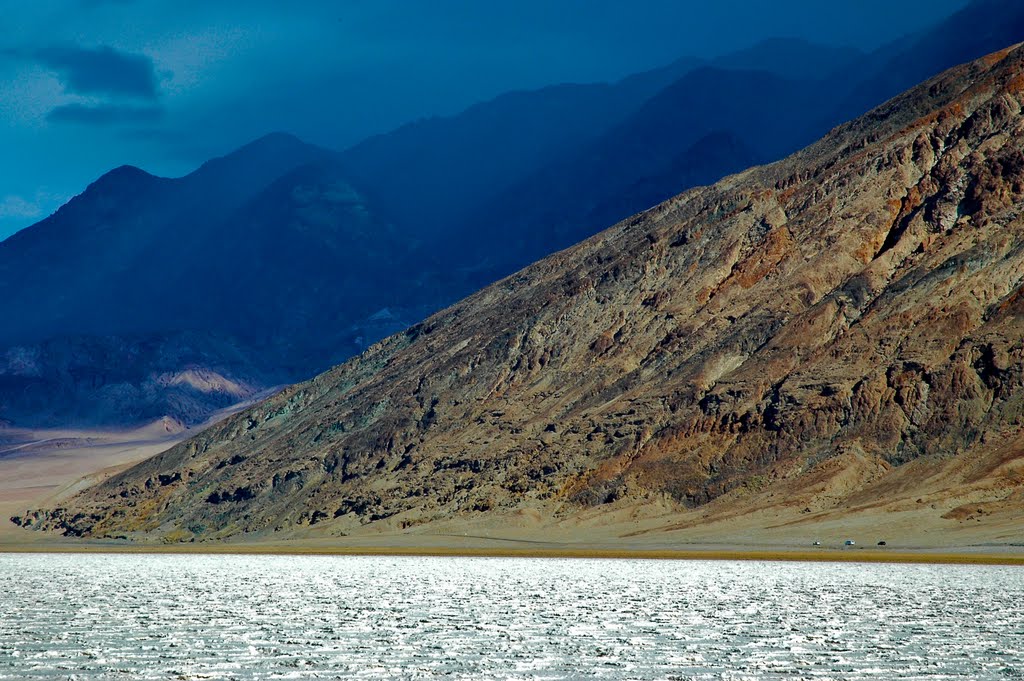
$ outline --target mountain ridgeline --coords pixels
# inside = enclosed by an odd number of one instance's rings
[[[1024,400],[1024,49],[1011,48],[951,70],[899,96],[788,158],[685,192],[484,289],[322,375],[298,385],[72,498],[63,507],[34,511],[16,519],[23,525],[78,536],[182,540],[428,528],[461,517],[504,517],[536,509],[551,521],[633,505],[637,508],[708,508],[709,517],[775,508],[779,518],[829,517],[863,508],[925,513],[959,523],[967,513],[1020,517],[1024,460],[1019,446]]]

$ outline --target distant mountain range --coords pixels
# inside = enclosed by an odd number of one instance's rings
[[[19,524],[71,535],[163,542],[274,538],[332,539],[346,534],[425,533],[436,539],[457,526],[514,538],[525,525],[552,531],[587,523],[608,541],[743,518],[753,529],[865,527],[899,533],[905,545],[923,536],[913,525],[1004,544],[1020,543],[1024,474],[1024,212],[1024,49],[1018,45],[954,68],[887,102],[789,157],[688,191],[503,279],[308,382],[300,383],[65,502],[15,518]]]
[[[0,243],[0,362],[0,420],[21,425],[125,425],[168,415],[193,425],[216,409],[266,388],[310,376],[481,287],[680,191],[783,156],[928,75],[1024,36],[1024,6],[980,0],[934,29],[868,55],[791,40],[774,40],[710,62],[686,60],[612,84],[566,85],[504,95],[452,117],[422,120],[337,153],[275,133],[178,179],[156,178],[136,168],[120,167],[99,179],[52,216]]]
[[[397,300],[414,306],[414,295],[397,295],[411,280],[394,278],[393,270],[411,267],[408,242],[377,215],[339,174],[331,154],[284,135],[271,135],[210,163],[184,178],[169,181],[126,166],[110,172],[46,220],[0,243],[0,289],[18,293],[0,299],[0,315],[16,322],[0,328],[0,408],[3,417],[17,424],[66,423],[128,424],[169,415],[191,424],[203,421],[211,411],[270,386],[294,380],[362,349],[367,341],[403,328],[409,322],[382,310],[378,300]],[[411,310],[409,320],[418,319],[429,308]]]

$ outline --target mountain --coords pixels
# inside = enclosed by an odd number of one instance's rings
[[[849,111],[865,110],[956,64],[960,64],[1024,39],[1024,4],[1002,0],[973,0],[965,7],[923,33],[909,36],[877,50],[859,62],[855,62],[833,74],[836,79],[849,81],[854,86],[847,95],[837,100],[828,122],[832,124],[847,119]]]
[[[671,71],[660,78],[631,79],[618,84],[563,84],[532,91],[509,92],[491,101],[476,105],[455,116],[425,119],[369,139],[341,153],[339,159],[360,189],[391,208],[393,219],[405,223],[419,223],[424,234],[441,234],[449,223],[460,220],[489,197],[539,167],[592,141],[672,80]]]
[[[128,424],[170,415],[191,424],[204,421],[212,411],[247,398],[271,386],[302,379],[365,348],[372,341],[400,329],[441,305],[432,299],[427,309],[416,309],[435,292],[416,290],[416,275],[396,278],[395,272],[415,269],[402,255],[410,250],[409,240],[390,225],[346,181],[331,152],[307,145],[287,135],[270,135],[179,179],[156,178],[136,168],[121,167],[103,176],[54,215],[0,243],[0,290],[19,292],[0,298],[0,317],[18,321],[0,329],[0,413],[17,424]],[[407,308],[381,309],[398,298]]]
[[[937,527],[993,527],[991,537],[1019,537],[1024,457],[1019,446],[1024,408],[1024,112],[1024,49],[1011,48],[944,73],[841,127],[792,157],[689,191],[494,284],[306,383],[302,383],[70,499],[65,506],[16,518],[22,525],[84,536],[178,540],[387,531],[421,532],[462,518],[514,528],[526,515],[554,525],[583,517],[598,523],[627,508],[634,523],[655,513],[662,529],[697,526],[768,509],[774,526],[832,522],[851,514],[884,511],[888,528],[926,521]]]
[[[451,241],[442,268],[458,272],[463,281],[452,280],[451,286],[467,293],[691,186],[707,183],[757,162],[772,161],[814,139],[820,131],[804,124],[819,112],[824,88],[810,85],[864,57],[855,50],[827,47],[793,39],[773,39],[710,61],[687,59],[610,84],[564,85],[504,95],[451,117],[427,119],[365,141],[342,153],[340,161],[359,190],[390,210],[389,218],[422,233],[429,248],[437,238]],[[773,101],[773,109],[765,111],[764,102]],[[820,93],[813,103],[807,101],[814,92]]]
[[[32,342],[58,334],[100,334],[149,332],[176,325],[193,302],[178,295],[172,282],[177,265],[195,257],[208,258],[210,267],[220,264],[218,257],[226,254],[196,251],[201,242],[281,174],[314,161],[328,153],[284,135],[271,135],[255,142],[226,157],[212,161],[182,179],[158,178],[127,165],[107,173],[50,217],[0,243],[0,289],[21,294],[0,299],[0,316],[19,321],[0,328],[0,343]],[[225,243],[220,249],[230,249],[234,245]]]
[[[503,248],[490,250],[484,242],[472,259],[493,264],[477,282],[481,286],[556,249],[567,247],[605,227],[693,186],[711,183],[727,174],[780,157],[814,140],[821,101],[828,101],[829,87],[783,78],[763,71],[731,71],[707,67],[690,72],[647,101],[639,110],[580,152],[544,167],[485,206],[465,224],[456,242],[467,245],[475,244],[471,234],[481,224],[489,224],[490,232],[502,236]]]
[[[709,183],[755,164],[775,161],[814,141],[837,125],[864,112],[941,71],[1024,39],[1024,4],[977,0],[928,30],[867,54],[809,44],[796,40],[771,40],[692,68],[644,102],[636,111],[587,145],[551,161],[482,205],[456,230],[458,243],[474,251],[473,259],[481,263],[473,283],[482,286],[560,248],[564,248],[618,221],[693,186]],[[483,223],[504,242],[499,250],[476,234]]]

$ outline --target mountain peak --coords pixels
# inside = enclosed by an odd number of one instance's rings
[[[126,164],[117,167],[105,173],[88,185],[84,191],[59,209],[58,213],[82,200],[89,201],[98,197],[132,195],[159,182],[163,179],[151,174],[144,170],[135,166]]]
[[[277,151],[300,148],[316,148],[298,137],[290,133],[281,131],[273,131],[262,136],[244,145],[231,154],[250,153],[254,151]]]
[[[184,179],[204,183],[214,183],[223,181],[236,182],[235,178],[244,176],[255,182],[268,182],[296,167],[332,156],[334,152],[307,143],[291,134],[282,132],[272,132],[256,139],[231,152],[206,162]]]
[[[207,162],[204,166],[221,162],[238,161],[248,161],[286,155],[292,156],[299,155],[317,155],[329,153],[328,151],[312,145],[289,133],[283,132],[271,132],[243,145],[235,150]]]
[[[136,166],[125,164],[113,169],[103,174],[95,181],[89,185],[90,188],[96,186],[105,186],[109,184],[131,182],[154,180],[159,178]]]

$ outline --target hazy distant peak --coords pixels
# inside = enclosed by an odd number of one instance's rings
[[[245,170],[268,166],[285,169],[332,155],[334,152],[307,143],[291,134],[282,132],[272,132],[254,140],[229,153],[206,162],[189,176],[204,176],[208,174],[236,170]]]
[[[157,179],[157,177],[140,168],[126,164],[117,167],[104,174],[89,186],[91,187],[105,183],[114,182],[120,182],[136,180]]]
[[[12,235],[2,242],[3,249],[10,249],[6,253],[13,253],[23,247],[36,247],[49,248],[55,243],[63,244],[69,234],[88,231],[86,226],[105,222],[107,216],[131,202],[144,201],[154,188],[169,181],[151,174],[135,166],[121,165],[107,172],[88,185],[81,193],[73,197],[45,219]],[[23,260],[29,257],[23,253],[15,259]]]
[[[288,132],[275,131],[264,135],[244,145],[237,150],[227,155],[229,157],[247,153],[285,150],[294,149],[317,149],[313,146]]]
[[[75,197],[66,205],[70,205],[80,200],[100,195],[134,193],[151,186],[164,179],[151,174],[140,168],[130,165],[121,165],[107,172],[88,185],[86,189],[79,195]]]

